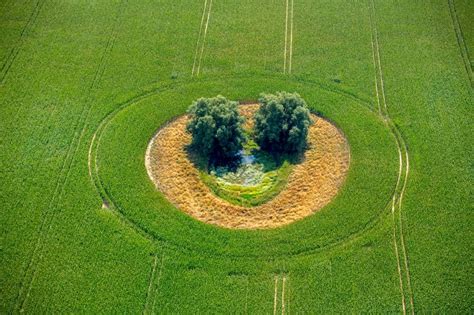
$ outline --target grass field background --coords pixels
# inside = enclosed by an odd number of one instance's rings
[[[472,313],[474,308],[472,192],[473,174],[472,107],[473,103],[474,9],[471,0],[392,1],[229,0],[177,1],[22,1],[5,0],[0,5],[0,227],[0,312],[120,312],[219,313],[404,312],[445,312]],[[312,106],[337,123],[348,136],[353,156],[348,181],[337,199],[319,213],[284,228],[267,231],[230,231],[199,223],[176,210],[153,189],[143,165],[146,142],[160,125],[184,111],[194,97],[221,94],[238,99],[255,99],[260,91],[274,92],[279,89],[300,92]],[[402,200],[392,215],[389,202],[397,181],[398,156],[393,134],[378,111],[384,96],[391,123],[406,143],[409,160],[407,183]],[[89,177],[88,158],[93,135],[110,118],[110,123],[103,129],[99,147],[94,150],[100,172]],[[115,206],[104,210],[96,186],[98,180],[112,199]]]

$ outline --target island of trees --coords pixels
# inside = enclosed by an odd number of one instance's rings
[[[307,139],[309,127],[311,125],[310,112],[306,103],[297,93],[279,92],[275,94],[262,94],[259,99],[259,108],[254,117],[254,127],[251,132],[247,132],[243,129],[244,117],[239,114],[238,103],[221,96],[210,98],[200,98],[191,105],[188,111],[191,117],[186,129],[192,136],[191,148],[211,164],[224,164],[239,157],[246,142],[252,139],[262,150],[274,154],[294,154],[301,153],[307,146]]]

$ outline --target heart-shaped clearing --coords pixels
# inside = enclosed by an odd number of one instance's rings
[[[285,185],[277,195],[267,202],[253,207],[246,207],[230,203],[216,196],[213,192],[202,180],[202,175],[190,159],[187,148],[192,138],[186,131],[186,127],[189,117],[185,115],[180,117],[161,128],[149,143],[146,154],[146,166],[148,174],[159,190],[175,205],[183,211],[201,221],[229,228],[272,228],[287,224],[305,217],[327,205],[336,195],[344,181],[349,168],[350,156],[349,146],[346,139],[340,130],[328,121],[315,115],[311,115],[314,123],[310,128],[308,136],[309,147],[306,151],[301,162],[294,165]],[[258,104],[239,106],[240,111],[247,119],[247,129],[252,127],[252,117],[258,108]]]

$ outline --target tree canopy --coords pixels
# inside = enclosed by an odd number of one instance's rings
[[[260,107],[255,116],[255,140],[261,148],[268,151],[277,152],[295,153],[300,152],[306,148],[308,131],[311,124],[310,113],[306,103],[297,93],[278,92],[275,94],[262,94],[259,99]]]
[[[220,95],[213,98],[201,98],[197,100],[189,107],[188,112],[192,117],[187,126],[187,130],[192,136],[192,141],[191,146],[202,156],[208,159],[210,162],[215,163],[228,159],[234,158],[243,147],[243,143],[245,140],[245,134],[242,127],[245,119],[238,113],[238,103],[227,99]]]

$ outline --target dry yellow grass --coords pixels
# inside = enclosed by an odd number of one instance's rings
[[[186,132],[185,127],[189,116],[182,116],[162,128],[150,142],[147,150],[146,163],[148,174],[157,187],[176,207],[197,219],[207,223],[213,224],[228,228],[251,229],[273,228],[287,224],[303,218],[319,210],[329,203],[336,195],[344,181],[349,167],[350,157],[349,146],[343,134],[331,123],[319,117],[313,115],[314,124],[310,127],[309,136],[309,148],[305,153],[303,161],[299,164],[295,165],[285,188],[276,197],[264,204],[252,208],[238,206],[227,202],[214,195],[208,187],[200,180],[199,172],[188,158],[185,148],[191,141],[190,135]],[[247,119],[246,124],[251,124],[252,117],[259,105],[240,106],[240,111]]]

